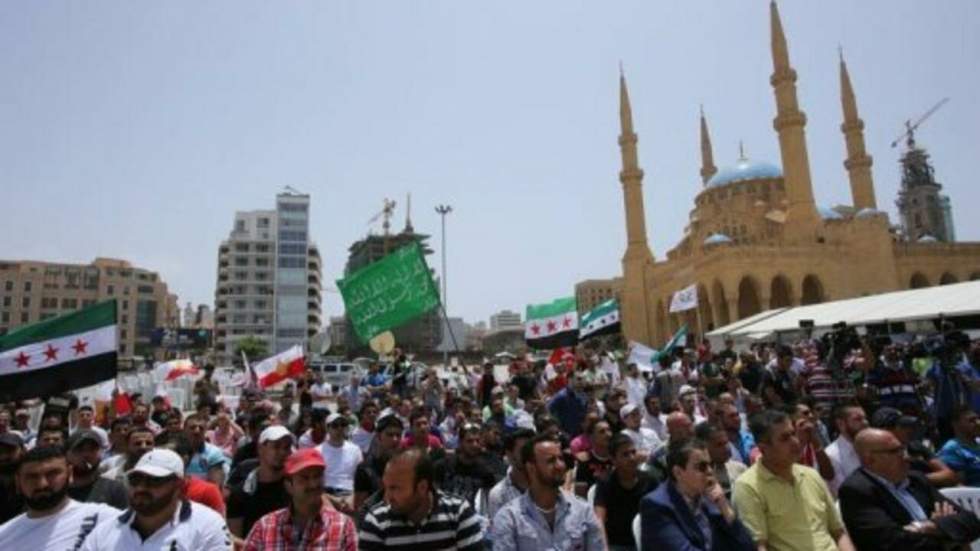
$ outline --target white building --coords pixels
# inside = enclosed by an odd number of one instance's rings
[[[308,339],[320,329],[321,301],[321,264],[318,250],[309,238],[309,195],[292,193],[277,194],[276,209],[236,212],[234,227],[228,239],[219,245],[218,274],[214,317],[216,354],[224,361],[233,361],[238,340],[251,336],[265,340],[270,353],[284,350],[296,344],[305,345]]]
[[[503,310],[490,316],[490,331],[496,331],[509,329],[524,328],[521,319],[521,314],[507,310]]]

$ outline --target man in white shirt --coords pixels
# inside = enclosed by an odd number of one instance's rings
[[[326,419],[327,429],[327,438],[320,448],[321,453],[326,464],[323,479],[324,490],[337,509],[346,512],[352,511],[352,499],[354,483],[354,475],[357,467],[363,459],[363,454],[358,446],[347,440],[348,419],[338,413],[333,413]]]
[[[635,405],[642,407],[644,398],[646,396],[648,385],[646,379],[642,376],[636,363],[630,363],[627,368],[627,375],[624,379],[624,385],[628,402]]]
[[[72,500],[67,493],[73,476],[62,448],[41,446],[26,453],[17,469],[15,477],[17,488],[25,503],[26,511],[0,526],[0,549],[18,551],[38,551],[50,549],[77,549],[86,539],[98,523],[117,517],[120,511],[105,504],[93,503],[82,503]],[[12,496],[2,496],[7,500]]]
[[[333,394],[332,385],[324,381],[321,373],[315,372],[314,377],[315,381],[310,390],[314,408],[328,408],[329,404],[328,400]]]
[[[110,444],[108,434],[104,429],[94,424],[94,410],[92,406],[87,404],[78,407],[78,424],[72,433],[82,430],[90,430],[95,432],[99,436],[101,446],[103,451],[108,451]]]
[[[184,499],[184,462],[176,452],[165,449],[155,449],[143,455],[132,470],[127,473],[130,508],[123,514],[98,524],[85,541],[82,551],[119,551],[141,549],[198,549],[211,551],[232,549],[232,539],[222,515],[203,505]]]
[[[369,450],[374,437],[375,429],[375,423],[378,417],[379,409],[377,405],[373,402],[365,402],[359,411],[358,426],[353,432],[351,436],[351,441],[361,450],[362,454],[367,454]]]
[[[619,415],[625,426],[622,433],[627,435],[633,442],[639,459],[644,462],[648,460],[651,454],[664,444],[655,431],[649,428],[642,427],[642,414],[640,409],[636,404],[628,403],[620,408]]]
[[[665,421],[665,417],[661,410],[660,398],[656,393],[651,393],[646,396],[643,403],[645,409],[641,426],[654,430],[661,441],[667,441],[668,433]]]
[[[860,459],[854,447],[854,440],[859,432],[868,427],[868,422],[863,408],[857,405],[843,405],[837,407],[834,412],[834,420],[839,432],[839,437],[824,450],[834,468],[834,478],[829,484],[832,495],[836,498],[838,490],[848,476],[861,467]]]

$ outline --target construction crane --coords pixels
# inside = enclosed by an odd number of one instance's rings
[[[938,102],[917,120],[913,123],[909,120],[905,121],[906,130],[891,143],[891,147],[895,149],[902,139],[906,139],[906,142],[909,149],[913,149],[915,146],[914,132],[923,122],[950,100],[947,96]]]
[[[369,226],[377,221],[379,218],[383,220],[382,228],[385,236],[389,236],[390,224],[390,220],[393,215],[396,202],[385,198],[383,204],[383,209],[372,217],[367,223]]]

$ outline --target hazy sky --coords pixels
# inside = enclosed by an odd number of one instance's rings
[[[312,234],[324,257],[325,318],[343,311],[333,280],[340,276],[350,243],[368,233],[367,222],[388,196],[399,202],[395,227],[404,225],[404,196],[411,191],[415,228],[434,235],[431,265],[438,269],[438,202],[455,207],[448,220],[449,312],[475,322],[498,310],[570,295],[577,280],[618,275],[625,242],[618,145],[618,62],[623,61],[633,102],[651,244],[658,259],[678,241],[699,186],[698,105],[704,103],[720,167],[735,161],[741,139],[750,158],[779,163],[772,96],[768,1],[394,1],[31,2],[0,3],[0,179],[3,183],[0,258],[87,262],[98,256],[122,257],[161,274],[181,300],[213,304],[217,248],[232,228],[234,211],[273,208],[275,194],[287,185],[312,194]],[[888,147],[907,118],[918,116],[943,97],[952,98],[918,133],[952,202],[959,239],[980,241],[976,168],[980,139],[980,4],[974,0],[923,2],[911,0],[837,1],[784,0],[780,5],[804,112],[815,193],[821,206],[850,201],[844,159],[836,48],[843,45],[865,125],[879,205],[895,217],[899,150]]]

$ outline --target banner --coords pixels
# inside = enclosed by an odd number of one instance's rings
[[[669,313],[674,313],[689,310],[697,307],[698,303],[697,288],[697,284],[693,284],[688,287],[674,293],[669,308]]]
[[[402,325],[424,314],[439,305],[440,299],[418,242],[414,242],[353,273],[337,282],[349,318],[358,336],[363,343],[384,332]]]

